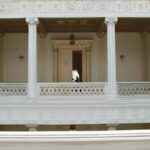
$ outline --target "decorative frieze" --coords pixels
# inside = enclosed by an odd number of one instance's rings
[[[119,13],[118,15],[122,13],[149,13],[150,11],[150,1],[148,0],[0,0],[0,13],[3,14],[15,13],[24,14],[36,14],[44,16],[44,14],[59,16],[64,14],[75,13],[79,15],[87,15],[87,13],[93,14],[100,13],[104,13],[108,14],[115,13]]]

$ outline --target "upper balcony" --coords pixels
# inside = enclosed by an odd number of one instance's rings
[[[148,33],[150,30],[149,26],[150,24],[150,19],[134,18],[130,19],[126,18],[119,18],[117,23],[117,18],[98,18],[63,19],[31,18],[21,19],[10,20],[12,19],[0,19],[0,32],[2,32],[0,39],[0,108],[0,124],[108,124],[131,123],[148,123],[150,120],[150,72],[149,68],[150,64],[150,44],[149,46],[150,37]]]

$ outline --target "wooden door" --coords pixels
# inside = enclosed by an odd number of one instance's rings
[[[61,50],[59,51],[58,66],[58,71],[59,77],[58,75],[59,81],[60,82],[72,82],[72,51],[70,50]]]

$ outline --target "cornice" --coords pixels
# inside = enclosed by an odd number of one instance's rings
[[[147,17],[150,16],[150,1],[148,0],[0,0],[0,17],[4,15],[6,15],[6,17],[9,17],[13,15],[13,14],[24,17],[30,16],[30,15],[38,17],[59,17],[70,16],[74,17],[79,16],[77,17],[84,16],[110,16],[114,15],[119,16],[128,16],[132,17],[136,16],[140,16],[143,14],[147,14]]]

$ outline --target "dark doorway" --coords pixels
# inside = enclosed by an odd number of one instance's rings
[[[82,82],[82,51],[73,51],[72,54],[72,77],[74,82]]]

